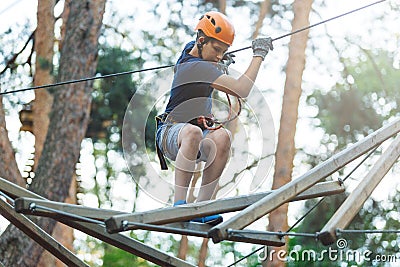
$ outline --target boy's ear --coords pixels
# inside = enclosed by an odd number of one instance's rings
[[[205,41],[205,37],[204,36],[200,36],[198,39],[198,43],[203,44]]]

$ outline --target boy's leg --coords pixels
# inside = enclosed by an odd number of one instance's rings
[[[230,144],[230,136],[228,131],[224,130],[218,130],[212,133],[207,134],[206,139],[202,140],[203,134],[197,126],[188,125],[182,128],[178,137],[178,142],[179,148],[176,159],[175,178],[175,189],[174,206],[186,204],[187,191],[192,177],[198,155],[200,142],[202,142],[202,151],[207,157],[207,161],[203,175],[202,184],[197,201],[210,200],[213,194],[219,178],[225,166],[229,156]],[[192,221],[215,225],[223,221],[223,217],[217,214],[194,219]]]
[[[201,129],[199,127],[187,124],[180,130],[178,137],[178,146],[179,148],[175,163],[175,188],[174,203],[181,200],[186,200],[187,192],[195,169],[196,161],[199,149],[199,145],[203,137]]]
[[[207,161],[203,172],[202,183],[197,200],[198,202],[206,200],[210,200],[215,192],[215,189],[218,184],[219,179],[225,167],[229,157],[230,151],[231,140],[229,131],[222,128],[215,131],[211,131],[202,142],[203,150],[207,155]]]

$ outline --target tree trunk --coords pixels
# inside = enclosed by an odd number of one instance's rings
[[[207,238],[203,238],[202,244],[200,249],[198,261],[198,267],[206,267],[206,265],[205,263],[207,258],[208,248],[208,243],[209,239]]]
[[[73,0],[65,0],[64,4],[64,8],[62,14],[61,13],[61,18],[63,22],[62,26],[61,24],[60,35],[61,35],[60,39],[58,43],[58,50],[61,51],[62,49],[63,40],[65,40],[66,30],[66,23],[68,19],[70,11],[70,2]]]
[[[275,168],[272,189],[277,189],[291,181],[295,148],[294,140],[298,115],[298,108],[300,96],[302,91],[301,87],[303,71],[305,67],[305,53],[308,37],[308,31],[305,31],[291,36],[289,47],[289,55],[287,64],[286,77],[278,138]],[[293,5],[294,13],[294,18],[292,24],[292,29],[295,30],[308,25],[309,23],[308,19],[311,8],[312,0],[296,0]],[[287,218],[288,204],[285,204],[270,213],[268,231],[282,231],[284,232],[288,230],[288,222]],[[274,257],[268,266],[285,266],[285,263]],[[284,247],[272,248],[276,250],[287,250],[286,244]]]
[[[265,0],[261,3],[259,17],[255,26],[255,29],[252,35],[252,39],[256,39],[259,34],[259,32],[263,24],[263,22],[265,18],[269,11],[270,3],[271,5],[270,0]]]
[[[38,86],[53,83],[53,78],[52,74],[53,68],[54,44],[54,22],[55,24],[54,12],[55,0],[43,0],[38,2],[37,25],[35,33],[35,48],[36,56],[34,80],[34,86]],[[43,148],[49,125],[49,116],[51,109],[53,98],[49,92],[45,89],[35,90],[35,99],[32,106],[33,118],[33,133],[35,137],[34,170],[36,169],[39,160],[42,153]],[[60,223],[57,223],[52,236],[68,249],[73,250],[73,229]],[[54,266],[61,267],[65,265],[50,253],[45,250],[40,260],[38,266]],[[74,178],[71,184],[68,197],[66,202],[72,204],[76,204],[76,182]],[[65,26],[67,17],[64,17],[63,21]]]
[[[37,27],[35,33],[34,49],[36,54],[35,71],[33,81],[33,86],[38,86],[52,83],[54,79],[52,75],[54,50],[54,22],[55,24],[54,12],[55,0],[44,0],[38,1],[37,20]],[[33,124],[33,133],[35,137],[34,167],[32,171],[35,171],[42,152],[49,125],[49,116],[53,99],[47,89],[35,90],[35,98],[32,102]],[[44,251],[39,262],[38,266],[63,266],[51,253]],[[57,240],[64,240],[60,243],[67,247],[69,245],[64,242],[69,239],[63,238],[61,239],[59,234],[63,229],[65,233],[69,233],[67,226],[57,223],[52,236]]]
[[[219,5],[219,11],[224,14],[226,14],[226,0],[220,0],[218,1]]]
[[[188,250],[188,237],[183,235],[181,238],[180,242],[179,249],[177,257],[183,260],[186,260],[186,258]]]
[[[35,177],[30,188],[34,192],[52,200],[62,202],[66,199],[74,173],[76,164],[79,158],[81,142],[85,134],[89,118],[92,87],[93,81],[87,81],[54,88],[54,101],[50,121],[49,129],[41,157],[39,161]],[[98,38],[105,6],[105,0],[97,1],[70,1],[70,13],[67,21],[65,38],[61,52],[58,81],[65,81],[94,76],[97,62]],[[0,241],[0,256],[6,266],[36,266],[43,250],[40,246],[19,232],[14,226],[7,228]],[[39,226],[50,233],[54,230],[55,221],[45,218],[36,219]],[[25,257],[20,255],[30,255]]]
[[[53,79],[52,72],[53,68],[54,42],[54,12],[55,0],[41,0],[43,1],[38,1],[37,26],[35,33],[35,45],[34,49],[36,53],[35,71],[33,85],[38,86],[52,83]],[[41,155],[49,124],[49,115],[52,103],[52,97],[46,89],[35,90],[35,99],[32,106],[33,118],[33,133],[35,136],[35,154],[34,161],[36,165]]]
[[[24,179],[22,177],[15,160],[15,154],[8,136],[8,132],[6,128],[5,114],[3,105],[2,101],[4,97],[0,96],[0,177],[8,180],[20,186],[24,187],[25,185]]]

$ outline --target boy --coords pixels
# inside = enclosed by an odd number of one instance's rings
[[[198,118],[210,118],[212,102],[211,96],[214,89],[219,90],[228,94],[241,98],[248,96],[256,78],[262,62],[269,51],[273,49],[271,38],[260,38],[252,41],[253,57],[245,73],[238,78],[234,78],[224,73],[218,65],[233,42],[235,31],[233,26],[224,14],[214,11],[210,11],[203,15],[196,26],[197,36],[195,41],[190,42],[186,45],[175,66],[170,98],[164,113],[158,116],[156,142],[162,168],[166,168],[163,155],[175,162],[175,185],[174,206],[186,204],[187,191],[192,178],[196,163],[202,161],[206,162],[203,172],[201,187],[197,198],[198,202],[211,199],[228,159],[230,150],[230,134],[228,130],[221,128],[214,130],[207,126],[212,126],[212,119],[208,119],[204,122]],[[192,221],[216,225],[224,219],[219,214],[193,219]]]

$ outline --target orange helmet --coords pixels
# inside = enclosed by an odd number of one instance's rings
[[[220,12],[214,11],[209,11],[202,16],[199,21],[195,29],[196,31],[199,30],[203,31],[206,36],[213,38],[231,46],[234,39],[235,31],[233,26],[226,16]]]

